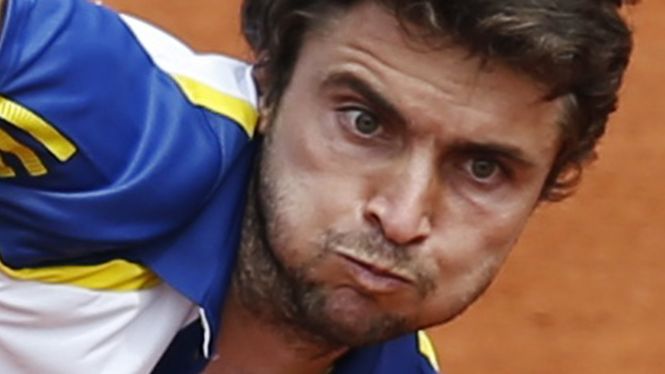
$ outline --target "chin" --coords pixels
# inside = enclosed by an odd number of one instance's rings
[[[344,346],[353,347],[361,346],[387,340],[413,330],[413,328],[409,328],[408,318],[393,311],[387,311],[381,308],[373,299],[350,288],[340,288],[330,292],[322,302],[320,314],[310,317],[316,319],[317,331],[325,340],[337,343]]]

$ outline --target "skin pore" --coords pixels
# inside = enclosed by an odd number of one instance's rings
[[[460,313],[487,288],[516,241],[535,206],[559,145],[561,103],[543,100],[545,88],[497,63],[484,64],[457,45],[431,50],[408,41],[397,20],[379,6],[365,1],[307,36],[290,82],[277,108],[264,108],[260,130],[266,136],[249,200],[242,243],[231,296],[225,305],[219,349],[223,362],[217,369],[220,373],[323,373],[350,347],[376,342],[410,331],[446,322]]]

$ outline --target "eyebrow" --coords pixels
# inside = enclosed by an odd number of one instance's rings
[[[406,119],[394,105],[367,82],[353,74],[349,72],[335,72],[324,79],[322,83],[322,87],[327,88],[349,88],[363,97],[373,109],[377,111],[381,116],[389,118],[391,121],[403,124],[407,123]]]

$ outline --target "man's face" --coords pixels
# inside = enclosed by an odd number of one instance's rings
[[[301,321],[342,342],[356,345],[446,321],[463,311],[487,287],[517,239],[536,203],[558,147],[560,103],[543,101],[544,89],[524,76],[492,63],[484,65],[462,48],[450,45],[433,51],[407,39],[395,18],[378,6],[367,3],[352,9],[307,37],[289,84],[273,117],[264,118],[261,130],[267,133],[261,168],[259,197],[266,222],[265,235],[275,260],[304,288],[298,309],[305,311]]]

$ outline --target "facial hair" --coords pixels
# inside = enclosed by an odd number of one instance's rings
[[[340,232],[330,229],[324,230],[310,250],[313,255],[306,262],[294,265],[288,258],[280,258],[278,248],[284,253],[284,243],[290,243],[289,237],[297,223],[286,224],[285,212],[294,199],[278,182],[278,177],[270,164],[271,136],[270,130],[257,157],[247,201],[241,243],[233,278],[232,289],[241,306],[264,323],[266,327],[286,336],[285,340],[318,347],[322,354],[335,350],[366,345],[386,340],[425,327],[393,311],[376,309],[362,318],[345,317],[345,300],[335,296],[330,288],[316,278],[316,269],[330,259],[335,248],[341,247],[371,263],[380,263],[381,267],[407,274],[412,280],[420,300],[424,300],[437,289],[436,277],[428,275],[413,257],[413,250],[390,242],[378,231],[364,231]],[[472,287],[446,310],[441,311],[440,318],[430,321],[428,326],[447,322],[462,312],[481,295],[490,284],[494,273],[493,266],[480,266],[481,280]],[[350,299],[351,304],[359,299]]]
[[[348,321],[340,320],[339,314],[329,310],[329,294],[324,285],[312,279],[310,275],[316,267],[330,256],[330,249],[336,245],[343,245],[373,257],[379,256],[395,266],[406,267],[410,260],[407,249],[395,247],[373,234],[345,233],[326,232],[322,237],[315,256],[305,263],[298,266],[288,266],[274,253],[273,242],[283,243],[288,233],[283,224],[281,205],[286,203],[280,196],[268,164],[264,160],[264,153],[259,155],[251,183],[243,225],[242,240],[233,278],[233,292],[242,306],[273,329],[287,336],[289,341],[298,341],[319,347],[323,352],[343,348],[360,346],[385,340],[405,333],[411,330],[404,318],[396,314],[386,312],[362,322],[362,326],[349,326]],[[434,285],[415,272],[421,285],[418,289],[423,298]],[[262,152],[269,153],[270,141],[265,138]]]

